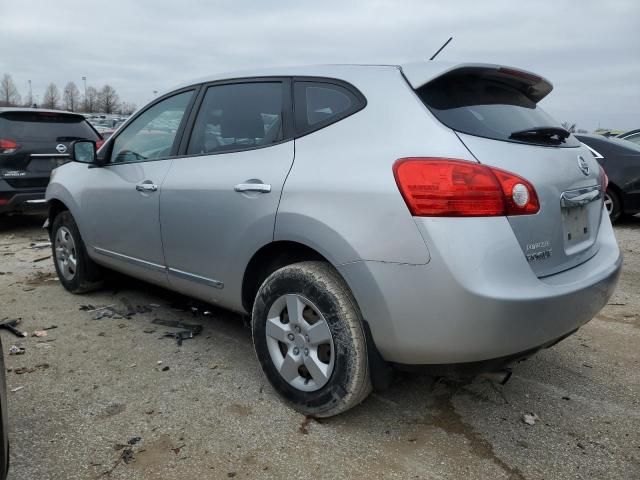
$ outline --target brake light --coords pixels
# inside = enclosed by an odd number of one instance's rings
[[[602,166],[599,166],[600,170],[601,178],[601,185],[602,193],[605,193],[608,187],[609,180],[607,175],[605,171]]]
[[[537,75],[527,72],[520,70],[505,67],[501,67],[497,69],[500,73],[514,77],[520,78],[532,81],[532,82],[537,83],[543,79]]]
[[[15,152],[20,146],[15,141],[6,139],[0,139],[0,154],[10,154]]]
[[[96,151],[100,149],[105,142],[105,140],[97,140],[95,143],[96,147]]]
[[[467,217],[472,216],[504,216],[534,214],[539,211],[538,197],[531,183],[516,174],[496,168],[463,160],[443,158],[401,158],[394,164],[393,169],[397,185],[407,205],[413,216]]]

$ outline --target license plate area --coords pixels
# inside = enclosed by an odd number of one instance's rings
[[[589,240],[591,236],[590,227],[588,207],[586,206],[579,206],[581,207],[563,208],[564,245],[567,252],[578,245]]]
[[[45,172],[49,172],[55,168],[64,164],[69,161],[69,157],[57,157],[54,156],[50,157],[46,157],[32,158],[29,163],[28,167],[28,171],[40,173]]]
[[[570,256],[579,253],[591,247],[595,242],[599,228],[602,212],[602,200],[594,201],[582,206],[566,207],[561,208],[562,213],[563,227],[564,245],[565,255]]]
[[[563,224],[564,246],[565,254],[569,256],[586,250],[595,243],[602,213],[602,194],[599,184],[588,187],[563,192],[560,200]]]

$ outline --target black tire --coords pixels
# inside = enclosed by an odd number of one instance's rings
[[[337,415],[361,403],[372,390],[368,361],[366,339],[360,311],[347,285],[335,269],[325,262],[308,261],[290,265],[277,270],[264,281],[257,294],[252,313],[252,331],[254,346],[258,359],[270,383],[282,398],[296,410],[303,414],[314,417],[329,417]],[[316,306],[328,325],[333,341],[333,369],[325,385],[314,391],[304,391],[296,388],[281,376],[273,361],[268,349],[266,330],[267,316],[275,301],[287,294],[297,294],[309,300]]]
[[[606,192],[605,203],[608,199],[611,203],[611,210],[608,209],[610,219],[613,224],[618,221],[622,214],[622,208],[621,201],[617,192],[609,188]]]
[[[102,287],[102,269],[88,257],[85,245],[73,217],[69,211],[63,211],[54,218],[51,231],[52,254],[56,272],[61,283],[65,289],[73,293],[85,293]],[[76,268],[72,278],[66,278],[61,269],[56,248],[56,237],[60,228],[65,228],[71,235],[75,249]]]

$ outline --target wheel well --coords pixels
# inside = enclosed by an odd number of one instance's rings
[[[48,216],[49,222],[49,226],[48,228],[50,233],[54,221],[57,215],[64,211],[68,210],[67,206],[59,200],[54,199],[49,202],[49,212]]]
[[[624,211],[624,206],[623,193],[621,189],[617,185],[613,183],[608,183],[608,188],[614,191],[620,204],[621,211]]]
[[[329,262],[326,258],[315,250],[303,244],[290,241],[276,241],[263,247],[255,253],[246,268],[242,285],[242,300],[243,306],[247,312],[251,313],[255,297],[259,288],[267,277],[276,270],[285,266],[302,261],[317,260]]]

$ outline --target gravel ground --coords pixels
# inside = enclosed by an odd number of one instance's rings
[[[547,479],[640,478],[640,218],[632,218],[615,228],[625,258],[623,275],[612,301],[596,318],[571,337],[518,366],[510,382],[502,388],[479,379],[465,386],[411,374],[399,377],[390,389],[373,395],[359,407],[339,417],[319,422],[306,419],[282,405],[267,383],[254,356],[249,331],[239,316],[215,308],[210,316],[196,316],[170,308],[178,296],[128,279],[117,279],[100,292],[77,297],[65,292],[56,280],[50,258],[50,251],[30,248],[30,243],[46,237],[38,217],[12,217],[0,223],[0,319],[22,317],[22,329],[30,332],[55,325],[45,336],[19,339],[3,329],[0,333],[5,353],[8,389],[25,387],[9,394],[11,457],[11,479],[97,479],[294,478]],[[174,339],[161,337],[168,328],[150,323],[155,318],[193,321],[204,325],[202,334],[177,346]],[[95,306],[158,305],[150,312],[138,313],[129,319],[94,319],[95,314],[78,309],[87,303]],[[524,413],[534,413],[540,418],[531,426],[521,421]],[[7,355],[11,344],[26,348],[24,355]],[[134,436],[142,439],[133,445],[126,445]]]

